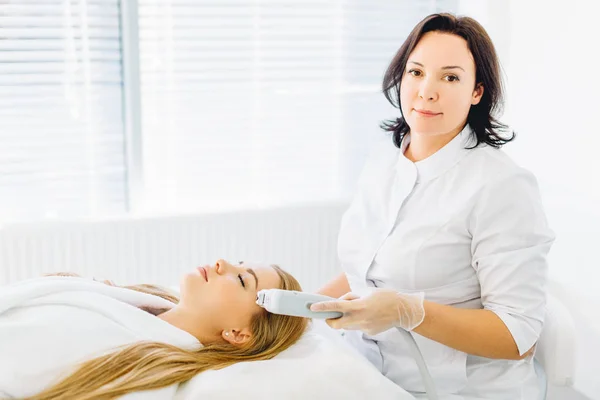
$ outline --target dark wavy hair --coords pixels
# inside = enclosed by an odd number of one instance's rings
[[[424,34],[431,32],[439,32],[457,35],[465,39],[474,59],[476,70],[476,76],[475,87],[482,85],[484,90],[481,100],[477,105],[472,105],[467,118],[467,122],[471,127],[476,143],[473,148],[482,143],[498,148],[511,141],[515,138],[515,132],[510,138],[505,138],[500,135],[500,131],[507,130],[507,126],[497,120],[494,116],[497,112],[501,111],[503,99],[503,88],[498,58],[493,43],[484,28],[475,20],[469,17],[460,17],[447,13],[437,13],[428,16],[416,25],[394,57],[385,74],[382,86],[383,92],[387,100],[402,113],[400,98],[400,89],[408,58]],[[410,128],[402,115],[402,117],[382,122],[381,128],[392,133],[395,146],[399,147],[405,134],[409,132]]]

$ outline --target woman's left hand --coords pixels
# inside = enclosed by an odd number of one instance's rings
[[[352,293],[348,293],[337,300],[316,303],[311,306],[311,311],[338,311],[343,313],[342,317],[325,321],[329,326],[335,329],[360,330],[370,335],[375,335],[394,327],[398,327],[410,331],[421,324],[425,316],[424,304],[424,293],[406,294],[387,289],[373,289],[371,293],[363,297],[359,297]]]

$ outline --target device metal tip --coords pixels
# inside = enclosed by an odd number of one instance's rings
[[[262,291],[260,291],[257,293],[256,304],[262,307],[264,305],[265,299],[265,293]]]

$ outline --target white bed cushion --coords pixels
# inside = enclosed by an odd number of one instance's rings
[[[273,359],[266,361],[242,362],[221,370],[204,372],[179,388],[176,399],[258,399],[263,400],[296,399],[323,400],[342,399],[346,400],[387,399],[401,400],[414,399],[411,395],[386,378],[373,366],[350,348],[336,332],[320,321],[315,321],[299,342]]]

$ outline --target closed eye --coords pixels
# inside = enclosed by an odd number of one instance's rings
[[[240,281],[243,288],[246,288],[246,286],[244,282],[241,274],[238,274],[238,277]]]

